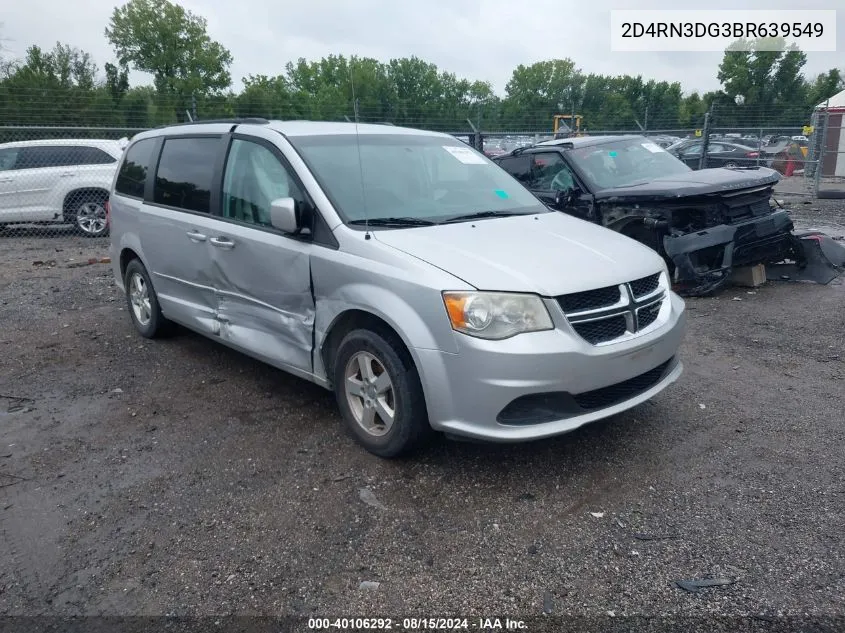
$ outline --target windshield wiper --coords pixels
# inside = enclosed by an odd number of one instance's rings
[[[500,217],[505,217],[519,215],[524,215],[526,214],[513,211],[483,211],[479,212],[456,216],[443,221],[443,224],[466,221],[477,219]]]
[[[419,218],[407,217],[380,217],[382,218],[358,219],[349,221],[348,224],[353,225],[363,225],[387,227],[392,226],[431,226],[437,223],[433,221]]]

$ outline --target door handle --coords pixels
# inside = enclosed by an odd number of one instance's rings
[[[196,231],[187,231],[187,235],[192,241],[197,242],[203,242],[207,240],[207,236]]]
[[[224,237],[214,237],[209,240],[211,244],[219,248],[227,250],[231,250],[236,245],[233,241],[228,238]]]
[[[0,182],[14,182],[14,179],[12,178],[0,178]]]
[[[64,177],[72,177],[76,175],[76,173],[74,172],[64,172],[59,176]]]

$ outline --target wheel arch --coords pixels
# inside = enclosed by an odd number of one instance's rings
[[[120,252],[119,257],[119,268],[121,281],[125,276],[127,267],[130,262],[135,259],[139,260],[143,266],[143,261],[139,254],[131,247],[123,247]]]
[[[100,200],[104,202],[109,199],[109,191],[101,187],[79,187],[69,191],[64,197],[62,205],[63,214],[65,218],[76,209],[74,208],[79,202],[90,198]]]
[[[329,325],[319,347],[316,351],[319,355],[319,359],[325,372],[328,385],[332,387],[334,371],[333,364],[341,342],[348,333],[356,329],[367,329],[380,335],[393,345],[395,350],[407,368],[417,368],[417,364],[411,351],[411,347],[401,334],[398,329],[382,317],[361,308],[350,308],[338,314]]]

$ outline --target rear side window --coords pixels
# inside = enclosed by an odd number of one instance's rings
[[[154,202],[195,212],[210,213],[210,197],[215,163],[220,145],[219,138],[168,138],[164,143],[155,180]]]
[[[121,167],[116,180],[115,191],[120,194],[133,197],[143,198],[148,169],[152,159],[152,155],[155,145],[155,139],[144,139],[132,145],[127,151],[125,159]]]
[[[76,146],[68,148],[71,152],[70,160],[74,161],[70,164],[81,165],[90,165],[111,164],[115,163],[117,159],[101,149],[96,147],[84,146]]]

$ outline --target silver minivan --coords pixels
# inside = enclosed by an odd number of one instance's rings
[[[503,442],[525,441],[556,435],[630,408],[654,396],[678,378],[683,369],[677,354],[685,328],[684,302],[671,290],[666,265],[655,251],[614,231],[550,210],[507,173],[478,152],[450,135],[385,125],[244,119],[184,124],[147,131],[134,137],[115,176],[110,201],[112,259],[118,286],[125,291],[132,320],[141,335],[152,339],[178,324],[333,391],[346,424],[363,446],[379,456],[394,457],[415,447],[433,430],[453,436]]]

